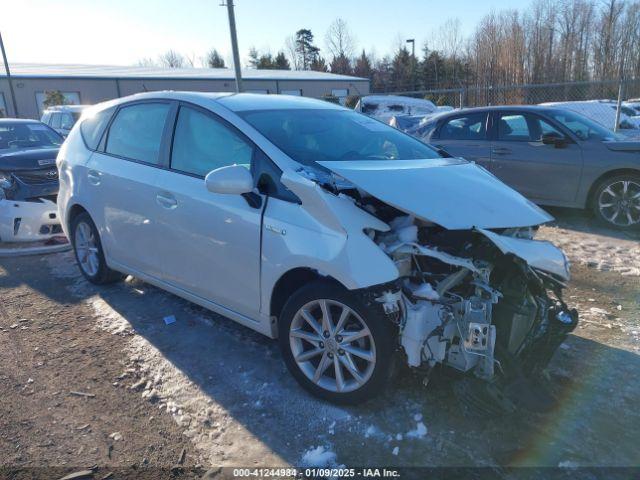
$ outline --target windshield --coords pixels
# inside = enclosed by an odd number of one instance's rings
[[[302,164],[311,166],[317,161],[374,160],[405,160],[439,158],[438,153],[427,145],[395,129],[369,117],[349,110],[299,109],[284,109],[238,112],[244,119],[290,157]]]
[[[576,135],[580,140],[591,140],[608,141],[618,140],[622,139],[619,135],[586,117],[574,112],[567,110],[559,110],[557,111],[549,111],[548,114],[554,119],[562,124]]]
[[[0,151],[29,148],[53,148],[58,147],[63,143],[64,139],[57,132],[45,125],[40,123],[3,123],[0,123]]]

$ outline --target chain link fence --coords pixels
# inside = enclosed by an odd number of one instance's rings
[[[531,105],[556,102],[581,102],[571,106],[576,111],[590,117],[598,117],[599,122],[612,129],[616,124],[617,104],[619,93],[623,101],[640,98],[640,79],[630,79],[622,81],[618,80],[539,84],[488,86],[483,87],[467,86],[458,88],[421,90],[402,92],[388,92],[387,95],[399,95],[430,100],[438,106],[450,106],[456,108],[499,105]],[[640,112],[624,104],[622,104],[617,129],[640,129]]]

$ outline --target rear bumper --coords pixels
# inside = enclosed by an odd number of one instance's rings
[[[26,242],[46,240],[62,234],[61,227],[56,204],[49,200],[43,199],[39,202],[16,201],[3,199],[0,203],[0,242]]]

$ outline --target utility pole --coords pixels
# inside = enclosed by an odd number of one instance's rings
[[[226,0],[226,4],[228,13],[231,41],[236,83],[236,92],[240,93],[243,90],[242,85],[241,69],[238,46],[236,28],[234,10],[233,0]],[[225,5],[224,1],[221,6]]]
[[[17,104],[15,94],[11,77],[10,70],[3,42],[1,32],[0,35],[0,48],[3,58],[6,74],[9,86],[15,117],[19,116]]]
[[[412,90],[414,90],[414,92],[416,88],[415,73],[416,62],[415,51],[415,39],[408,39],[407,38],[406,43],[411,43],[412,45],[412,59],[411,70]]]
[[[615,132],[617,132],[619,128],[621,109],[621,104],[623,99],[624,93],[624,85],[625,87],[624,78],[625,59],[626,53],[626,48],[623,48],[621,58],[619,69],[619,78],[618,95],[616,107],[615,122],[613,130]]]

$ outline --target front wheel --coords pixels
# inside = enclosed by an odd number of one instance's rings
[[[640,175],[630,174],[624,174],[604,179],[596,188],[593,199],[593,209],[596,216],[600,221],[609,226],[617,229],[626,230],[636,229],[640,227]]]
[[[284,307],[279,323],[279,342],[286,365],[298,382],[307,390],[318,397],[338,404],[354,404],[373,398],[383,390],[390,377],[396,338],[393,326],[383,313],[379,305],[367,306],[354,294],[336,285],[320,280],[302,288],[293,295]]]

